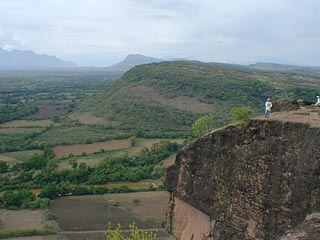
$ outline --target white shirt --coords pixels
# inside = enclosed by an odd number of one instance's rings
[[[267,101],[265,104],[265,110],[270,111],[271,111],[272,106],[272,102],[271,101]]]
[[[317,101],[315,105],[320,105],[320,98],[317,98]]]

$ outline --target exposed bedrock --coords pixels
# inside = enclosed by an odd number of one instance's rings
[[[183,230],[177,218],[180,212],[176,208],[181,206],[180,200],[184,203],[206,215],[201,217],[207,228],[197,235],[202,237],[196,238],[192,231],[181,240],[214,239],[224,240],[239,239],[278,239],[304,220],[307,214],[319,211],[320,205],[320,128],[312,127],[307,124],[277,121],[249,120],[246,126],[239,128],[232,126],[217,130],[197,140],[178,153],[175,164],[167,170],[167,184],[172,194],[171,208],[168,214],[168,225],[178,237],[182,236]],[[188,225],[188,221],[184,223],[190,229],[202,229],[202,219]],[[185,213],[182,218],[188,219]]]

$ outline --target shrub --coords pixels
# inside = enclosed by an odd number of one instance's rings
[[[44,214],[45,219],[48,220],[53,220],[57,219],[57,215],[56,214],[49,211],[46,211]]]
[[[237,108],[233,108],[231,111],[231,117],[232,121],[244,121],[251,117],[252,116],[254,112],[252,111],[254,110],[249,107],[241,107]]]
[[[209,132],[212,126],[213,118],[211,116],[207,115],[200,118],[192,125],[193,135],[195,137],[199,137]]]
[[[140,205],[141,201],[142,200],[137,199],[133,199],[133,201],[132,201],[134,205],[137,205],[135,206]]]
[[[7,163],[3,161],[0,161],[0,173],[4,173],[7,172],[9,167]]]
[[[122,228],[120,224],[117,225],[116,229],[111,229],[111,224],[110,222],[107,226],[106,236],[106,240],[152,240],[156,239],[157,231],[147,231],[141,230],[136,226],[134,222],[133,223],[129,225],[130,231],[130,235],[129,237],[125,237],[122,232]]]

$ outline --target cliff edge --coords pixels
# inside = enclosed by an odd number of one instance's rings
[[[244,127],[228,126],[210,133],[187,146],[177,154],[175,164],[167,170],[167,185],[171,193],[171,203],[167,218],[168,227],[179,239],[184,240],[212,239],[216,240],[265,239],[285,239],[294,228],[302,224],[308,214],[320,211],[320,107],[305,107],[289,111],[272,113],[271,118],[267,120],[260,118],[249,120]],[[320,234],[316,233],[315,238],[308,238],[308,234],[301,238],[291,239],[320,239]]]

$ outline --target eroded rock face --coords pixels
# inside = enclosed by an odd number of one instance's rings
[[[274,102],[273,103],[272,112],[287,111],[295,110],[299,109],[299,102],[297,100],[293,99],[281,99],[281,100]]]
[[[299,224],[305,217],[309,213],[320,210],[320,129],[312,127],[306,124],[275,121],[250,120],[247,125],[242,129],[232,126],[221,129],[207,135],[191,144],[178,153],[175,164],[167,172],[167,185],[174,196],[194,207],[210,217],[211,221],[215,221],[215,225],[212,230],[213,235],[212,239],[230,240],[235,239],[277,239],[289,229]],[[174,213],[174,204],[171,211],[171,228],[175,230]]]
[[[279,239],[282,240],[319,240],[320,238],[320,213],[315,213],[317,214],[311,214],[307,216],[303,223],[299,225],[291,231],[284,236]]]

